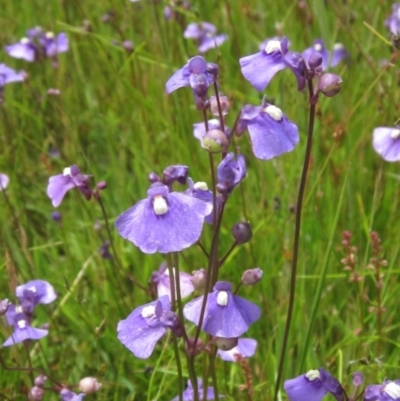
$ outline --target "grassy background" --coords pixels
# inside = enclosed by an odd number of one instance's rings
[[[384,68],[381,61],[391,57],[391,48],[367,28],[365,21],[387,38],[383,21],[391,13],[391,5],[384,1],[339,1],[191,0],[192,8],[181,14],[181,21],[164,21],[162,2],[144,1],[133,3],[123,0],[17,1],[0,0],[0,48],[19,40],[28,28],[38,25],[55,32],[66,31],[70,41],[70,51],[59,56],[59,69],[53,69],[49,61],[33,65],[10,57],[0,49],[0,61],[30,74],[26,83],[7,85],[0,120],[0,171],[10,175],[10,187],[0,197],[0,298],[14,299],[14,287],[36,277],[51,282],[60,296],[53,305],[37,307],[36,325],[50,322],[50,334],[31,350],[32,363],[62,383],[72,384],[91,374],[103,382],[102,390],[90,398],[100,400],[169,400],[177,394],[177,380],[173,354],[167,342],[159,344],[151,358],[144,361],[135,359],[116,338],[116,324],[149,298],[133,284],[133,278],[144,286],[163,259],[161,255],[143,255],[131,244],[112,232],[123,269],[117,269],[115,261],[102,260],[97,250],[107,236],[100,207],[95,201],[86,202],[78,192],[69,193],[59,209],[63,217],[62,225],[51,220],[52,206],[45,193],[48,177],[75,163],[96,182],[106,180],[109,186],[101,195],[111,220],[146,195],[148,172],[161,172],[169,164],[188,164],[193,179],[209,181],[208,157],[192,136],[192,124],[201,120],[201,115],[195,110],[189,88],[166,96],[164,86],[171,73],[197,53],[195,43],[182,38],[186,23],[207,20],[229,35],[229,41],[206,55],[207,61],[219,63],[221,88],[233,101],[228,121],[231,126],[243,104],[258,104],[262,98],[240,74],[238,58],[256,52],[260,41],[283,32],[290,40],[292,50],[303,51],[316,38],[323,38],[328,48],[341,41],[351,54],[351,63],[336,68],[344,81],[341,94],[332,99],[321,98],[318,108],[312,163],[309,172],[301,238],[298,285],[292,333],[284,373],[285,379],[322,365],[351,385],[349,373],[362,369],[370,383],[398,378],[399,324],[399,180],[398,163],[384,163],[371,147],[371,133],[376,126],[394,126],[399,114],[398,73],[396,66]],[[237,249],[221,272],[221,278],[238,281],[244,269],[259,266],[265,271],[259,286],[241,290],[241,295],[257,301],[263,308],[263,318],[251,327],[248,335],[259,340],[257,355],[250,360],[256,400],[271,399],[287,310],[294,217],[290,210],[295,201],[303,156],[307,123],[306,95],[296,91],[295,79],[288,70],[276,76],[265,93],[300,127],[301,141],[295,151],[266,163],[253,158],[247,134],[236,140],[248,163],[248,176],[243,183],[243,196],[238,188],[228,204],[222,231],[221,250],[230,248],[230,227],[246,217],[253,225],[253,242]],[[349,281],[341,263],[344,253],[340,242],[343,230],[352,230],[358,251],[357,265],[365,280],[360,287],[374,304],[377,290],[372,272],[366,268],[370,255],[369,231],[374,230],[381,234],[383,253],[388,261],[382,290],[384,307],[382,336],[378,336],[376,315],[368,312],[369,302],[359,302],[359,288]],[[0,370],[0,399],[24,400],[31,381],[26,372]],[[244,400],[247,396],[237,388],[245,381],[239,365],[218,362],[218,371],[226,399]],[[0,350],[8,366],[27,367],[28,361],[22,345]],[[206,266],[206,260],[197,248],[184,251],[181,265],[187,272]],[[134,41],[135,51],[129,55],[119,44],[126,39]],[[10,328],[0,324],[0,338],[7,338]],[[45,95],[48,88],[60,89],[60,97]],[[204,228],[204,243],[210,243],[210,227]],[[100,19],[106,12],[113,15],[107,24]],[[56,394],[47,393],[45,400],[58,399]],[[82,28],[84,21],[91,26],[90,32]],[[316,300],[317,288],[321,289],[321,298]],[[59,158],[49,154],[56,148]],[[100,220],[102,230],[93,227]]]

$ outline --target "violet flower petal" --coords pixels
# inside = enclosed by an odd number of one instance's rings
[[[6,174],[0,173],[0,191],[4,190],[8,187],[9,181],[10,181],[8,176]]]
[[[251,357],[254,355],[257,347],[257,342],[255,339],[247,338],[239,338],[237,346],[227,351],[217,350],[217,354],[222,360],[232,362],[236,362],[235,355],[239,355],[244,358]]]
[[[376,152],[381,155],[383,159],[390,162],[394,162],[400,160],[400,126],[397,126],[393,128],[387,127],[380,127],[376,128],[373,132],[373,146]]]

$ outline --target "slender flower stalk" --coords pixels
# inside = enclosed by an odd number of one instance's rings
[[[310,104],[309,115],[309,120],[307,138],[306,148],[302,171],[296,206],[295,229],[293,247],[293,252],[291,270],[289,301],[284,334],[278,368],[278,372],[275,386],[274,397],[274,401],[277,401],[281,383],[286,352],[288,340],[291,324],[294,307],[298,258],[300,234],[302,209],[307,176],[311,155],[315,116],[317,97],[314,93],[312,80],[308,80],[308,87]]]

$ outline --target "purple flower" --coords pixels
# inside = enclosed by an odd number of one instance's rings
[[[292,151],[299,141],[298,127],[288,119],[278,107],[269,104],[263,99],[262,106],[257,106],[247,105],[242,108],[240,119],[236,133],[241,134],[247,128],[249,132],[252,145],[253,152],[256,157],[263,160],[268,160],[288,152]]]
[[[298,84],[298,90],[302,90],[305,86],[306,81],[305,76],[306,69],[304,61],[299,53],[288,52],[288,39],[285,37],[277,40],[272,39],[268,41],[264,49],[258,53],[244,57],[239,60],[241,67],[242,74],[258,91],[262,91],[266,88],[270,81],[277,72],[288,67],[295,74]]]
[[[37,51],[38,51],[37,47],[30,38],[23,37],[19,42],[6,46],[5,47],[7,54],[14,58],[19,59],[23,59],[29,62],[35,61]]]
[[[235,154],[232,152],[227,154],[225,158],[220,163],[217,168],[218,190],[224,194],[229,194],[233,191],[234,187],[238,185],[246,176],[247,172],[245,160],[243,155],[238,154],[235,161]]]
[[[201,123],[197,123],[193,124],[193,133],[194,137],[200,141],[202,144],[202,139],[206,133],[206,130],[204,122],[199,122]],[[212,120],[208,120],[208,129],[211,130],[217,129],[220,130],[221,128],[219,119],[210,119]],[[225,133],[228,139],[230,132],[229,128],[225,127]]]
[[[153,272],[151,279],[152,283],[156,285],[158,298],[160,298],[165,295],[171,298],[170,276],[166,263],[162,263],[158,271]],[[190,274],[183,272],[179,272],[180,290],[180,295],[182,299],[190,295],[194,291],[194,287],[192,283],[192,277]],[[177,297],[177,292],[175,288],[175,297]],[[174,275],[175,277],[175,269],[173,269]]]
[[[0,191],[6,189],[9,183],[9,178],[6,174],[0,173]]]
[[[191,87],[195,100],[196,105],[198,108],[202,108],[208,88],[215,80],[218,68],[215,64],[207,63],[203,57],[199,56],[195,56],[189,60],[187,64],[173,74],[166,83],[166,91],[168,94],[182,87],[189,86]]]
[[[119,322],[117,328],[118,334],[118,338],[121,342],[126,347],[138,358],[145,359],[149,357],[153,351],[156,344],[160,338],[164,335],[169,327],[175,332],[179,329],[180,325],[178,317],[174,313],[170,311],[170,303],[168,295],[164,295],[156,301],[146,304],[135,309],[126,319]]]
[[[47,32],[45,35],[39,36],[38,40],[42,47],[44,53],[47,57],[52,58],[56,58],[57,54],[62,53],[68,51],[69,47],[69,43],[68,38],[65,33],[60,33],[56,36],[51,32]]]
[[[208,203],[194,197],[189,196],[184,193],[170,192],[168,187],[157,182],[150,186],[148,193],[148,198],[140,201],[117,218],[115,226],[119,234],[132,242],[137,246],[145,253],[151,254],[157,252],[163,253],[176,252],[180,251],[194,244],[200,237],[205,216],[209,215],[212,210],[212,206]]]
[[[85,396],[85,394],[83,393],[77,394],[65,388],[60,391],[61,400],[64,401],[82,401],[82,400]]]
[[[42,280],[34,280],[22,285],[18,286],[16,289],[16,295],[20,302],[24,313],[28,314],[28,315],[32,314],[34,307],[40,304],[48,304],[54,301],[57,297],[53,287],[47,282]]]
[[[24,313],[14,313],[12,316],[14,331],[10,337],[3,343],[3,347],[11,346],[29,339],[33,340],[37,340],[47,335],[49,330],[38,329],[31,327],[31,326],[27,317]],[[9,319],[8,315],[6,319]],[[9,312],[11,308],[10,306]]]
[[[389,28],[390,32],[394,35],[396,36],[399,34],[400,28],[400,3],[396,3],[392,4],[392,13],[389,18],[386,19],[384,23],[387,28]]]
[[[400,125],[398,125],[393,128],[387,127],[380,127],[376,128],[373,132],[373,146],[376,152],[381,155],[383,159],[387,161],[392,162],[400,160]]]
[[[248,330],[250,324],[258,320],[261,314],[260,308],[251,302],[231,293],[231,283],[221,281],[216,283],[213,292],[208,294],[204,318],[202,326],[202,330],[211,335],[226,338],[230,338],[239,337]],[[186,304],[183,311],[185,318],[197,325],[199,324],[200,314],[204,296],[201,296]]]
[[[184,33],[184,38],[189,39],[193,39],[197,40],[198,47],[198,51],[201,53],[207,52],[210,49],[218,47],[228,39],[228,35],[222,34],[216,35],[216,27],[212,24],[208,22],[202,22],[200,23],[192,23],[188,25]]]
[[[183,393],[182,395],[183,401],[194,401],[195,399],[194,395],[194,391],[190,380],[188,380],[186,389]],[[198,378],[197,380],[198,390],[198,395],[200,400],[204,399],[203,395],[204,393],[203,387],[202,380]],[[208,386],[207,391],[206,400],[212,400],[216,397],[214,395],[214,391],[213,387]],[[175,398],[170,401],[179,401],[179,396],[176,396]],[[219,395],[219,397],[224,397],[223,395]]]
[[[332,58],[330,52],[326,48],[323,39],[315,39],[312,46],[303,51],[302,56],[307,66],[311,55],[317,52],[322,58],[322,62],[321,67],[324,72],[328,67],[333,67],[337,65],[346,58],[348,58],[349,55],[342,44],[338,43],[334,45],[334,48],[332,54]]]
[[[110,244],[110,242],[108,241],[104,241],[102,245],[99,247],[98,252],[103,259],[107,259],[108,260],[112,259],[112,255],[109,250]]]
[[[23,81],[25,76],[23,72],[17,72],[11,68],[6,66],[5,64],[0,64],[0,91],[1,93],[3,87],[7,84],[14,82],[19,82]]]
[[[386,381],[381,385],[370,385],[365,388],[363,401],[400,401],[400,380],[396,380],[394,381]]]
[[[319,401],[329,392],[334,396],[337,401],[341,401],[344,400],[343,390],[339,382],[326,371],[322,367],[318,370],[312,370],[295,378],[284,381],[284,388],[288,396],[291,401]]]
[[[88,201],[91,197],[92,192],[90,188],[88,179],[91,175],[82,175],[79,169],[76,165],[73,165],[64,169],[63,173],[55,176],[50,177],[47,189],[47,194],[52,201],[52,205],[57,208],[61,203],[66,193],[70,190],[74,188],[78,188]]]
[[[222,360],[232,362],[236,362],[235,355],[239,355],[244,358],[250,357],[254,355],[257,345],[257,341],[253,339],[249,338],[239,338],[237,346],[227,351],[217,350],[217,354]]]

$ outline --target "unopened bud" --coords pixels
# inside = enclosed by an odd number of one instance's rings
[[[80,390],[81,391],[86,394],[92,394],[98,391],[101,386],[101,385],[97,380],[96,378],[92,377],[87,377],[82,379],[81,379],[78,386]]]
[[[201,143],[202,141],[202,147],[206,149],[211,153],[219,153],[226,152],[229,146],[229,142],[224,132],[218,129],[213,129],[206,132],[206,133],[202,138]]]
[[[41,374],[39,376],[35,378],[34,383],[35,386],[38,387],[42,387],[44,386],[47,379],[47,377],[45,375]]]
[[[263,273],[263,271],[259,268],[255,268],[253,269],[249,269],[244,272],[241,280],[243,284],[248,285],[253,285],[257,283],[261,280]]]
[[[161,180],[160,178],[156,173],[152,172],[148,175],[148,178],[150,182],[151,183],[160,182]]]
[[[61,222],[62,218],[62,217],[61,213],[57,211],[53,211],[51,214],[51,217],[53,221],[57,222]]]
[[[313,70],[321,66],[323,60],[321,54],[318,52],[313,52],[309,58],[308,63],[309,67]]]
[[[42,388],[35,386],[30,390],[29,395],[29,399],[33,401],[41,401],[44,395],[44,391]]]
[[[225,96],[221,95],[219,97],[219,101],[221,109],[221,112],[223,116],[227,115],[229,113],[230,105],[229,99]],[[211,96],[209,100],[210,109],[211,113],[215,116],[219,116],[218,101],[216,96]]]
[[[1,301],[0,302],[0,316],[1,316],[5,315],[8,309],[11,304],[8,300],[9,299],[5,299]]]
[[[122,46],[128,53],[132,53],[134,49],[134,45],[132,41],[128,40],[125,40],[122,44]]]
[[[196,356],[200,354],[203,349],[203,343],[201,339],[199,337],[197,340],[196,346],[194,347],[195,342],[195,338],[193,337],[189,338],[185,344],[185,349],[188,355],[192,356]]]
[[[200,270],[192,272],[192,276],[191,281],[196,291],[204,291],[205,287],[206,287],[207,275],[207,271],[203,269],[200,269]]]
[[[250,224],[247,222],[240,222],[235,224],[232,228],[231,232],[237,244],[243,244],[249,241],[252,237],[252,230]]]
[[[215,76],[217,76],[219,72],[219,66],[213,63],[207,63],[207,72]]]
[[[364,376],[362,372],[356,372],[352,374],[353,382],[354,386],[358,386],[357,387],[363,384],[364,378]]]
[[[107,182],[105,181],[101,181],[97,183],[96,187],[100,190],[105,190],[103,189],[107,188]]]
[[[328,97],[332,97],[336,95],[341,89],[342,79],[338,75],[330,73],[326,73],[321,76],[319,84],[319,91]]]
[[[214,337],[214,341],[216,345],[218,348],[219,349],[223,351],[228,351],[237,346],[238,342],[238,338],[230,338]]]

